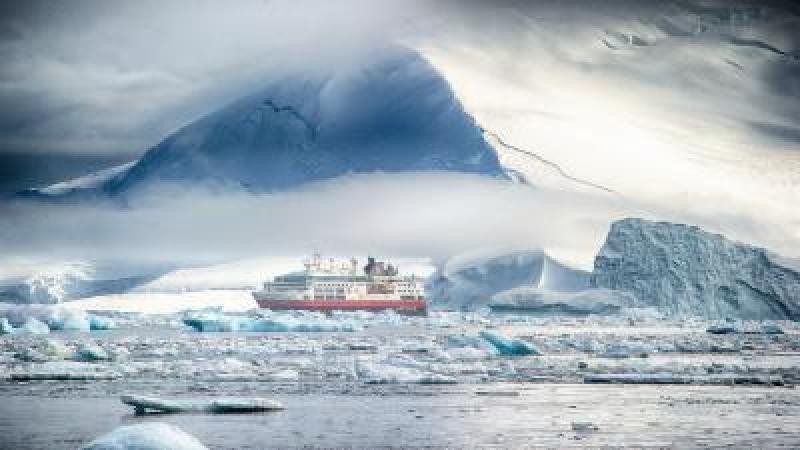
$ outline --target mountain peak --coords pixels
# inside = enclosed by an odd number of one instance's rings
[[[494,150],[485,140],[481,131],[456,98],[446,80],[415,51],[397,46],[369,52],[366,56],[332,68],[298,72],[269,83],[262,89],[183,127],[152,148],[137,162],[93,190],[112,196],[126,195],[158,183],[210,183],[243,187],[256,192],[288,189],[308,182],[333,178],[350,173],[439,170],[481,174],[500,177],[506,176]]]

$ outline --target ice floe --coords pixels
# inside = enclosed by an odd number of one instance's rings
[[[134,407],[136,414],[145,414],[149,412],[162,413],[204,412],[213,413],[250,413],[272,411],[284,409],[282,404],[274,400],[262,398],[224,398],[206,399],[172,400],[136,395],[123,395],[121,399],[122,403]]]

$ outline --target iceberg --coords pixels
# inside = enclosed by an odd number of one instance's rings
[[[144,423],[119,427],[87,444],[83,449],[88,450],[128,450],[132,449],[143,450],[209,450],[203,444],[194,437],[172,425],[158,422]]]
[[[134,407],[136,414],[141,415],[149,412],[164,413],[204,412],[215,413],[251,413],[273,411],[285,409],[282,404],[274,400],[262,398],[222,398],[207,400],[169,400],[152,397],[133,395],[122,395],[121,399],[122,403]]]
[[[588,273],[568,267],[551,258],[540,250],[527,250],[507,253],[492,251],[463,254],[450,259],[430,276],[426,289],[434,304],[453,308],[474,309],[490,303],[495,295],[517,288],[538,289],[562,292],[578,291],[588,286]]]
[[[106,330],[115,328],[116,324],[112,318],[87,313],[77,309],[70,309],[57,305],[2,305],[2,314],[7,315],[6,320],[9,324],[23,327],[26,321],[33,319],[47,326],[50,331],[78,331],[85,332],[97,330]]]
[[[775,335],[780,334],[784,334],[784,330],[779,326],[774,324],[764,324],[761,328],[761,332],[765,334]]]
[[[106,317],[94,315],[89,315],[89,328],[93,331],[108,330],[116,328],[116,323],[113,319]]]
[[[7,318],[1,316],[0,321],[0,335],[4,335],[11,334],[15,331],[14,330]]]
[[[520,356],[535,355],[537,356],[542,354],[532,343],[519,339],[508,338],[496,332],[486,330],[480,332],[480,336],[488,342],[494,347],[498,354],[505,356]]]
[[[18,331],[22,333],[39,334],[47,334],[51,331],[47,324],[33,317],[29,317],[19,329]]]
[[[604,244],[594,262],[594,269],[589,282],[592,287],[626,291],[634,295],[642,306],[651,306],[666,314],[677,316],[696,316],[714,319],[730,317],[750,319],[800,319],[800,270],[797,264],[777,256],[764,249],[732,241],[720,235],[707,232],[693,226],[628,218],[613,223]]]
[[[54,339],[45,339],[40,348],[41,353],[47,356],[51,360],[64,360],[71,354],[71,350],[61,341]]]
[[[706,332],[713,334],[732,334],[737,333],[737,329],[733,326],[729,325],[712,325],[706,329]]]
[[[79,360],[88,362],[105,361],[111,359],[108,353],[105,349],[96,344],[92,343],[87,343],[80,347],[77,352],[76,356]]]

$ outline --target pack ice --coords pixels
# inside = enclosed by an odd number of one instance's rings
[[[798,264],[781,258],[764,249],[729,240],[718,234],[709,233],[694,226],[630,218],[613,222],[604,245],[595,260],[590,282],[592,287],[620,290],[633,293],[642,306],[654,306],[664,313],[679,316],[691,315],[712,318],[734,317],[748,319],[800,319],[800,273]]]

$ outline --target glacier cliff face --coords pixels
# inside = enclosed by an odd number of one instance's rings
[[[720,235],[707,232],[693,226],[629,218],[613,223],[604,245],[596,258],[590,281],[590,286],[626,291],[635,295],[642,306],[653,306],[670,315],[694,315],[712,318],[733,317],[748,319],[800,319],[800,272],[764,249],[732,241]]]

